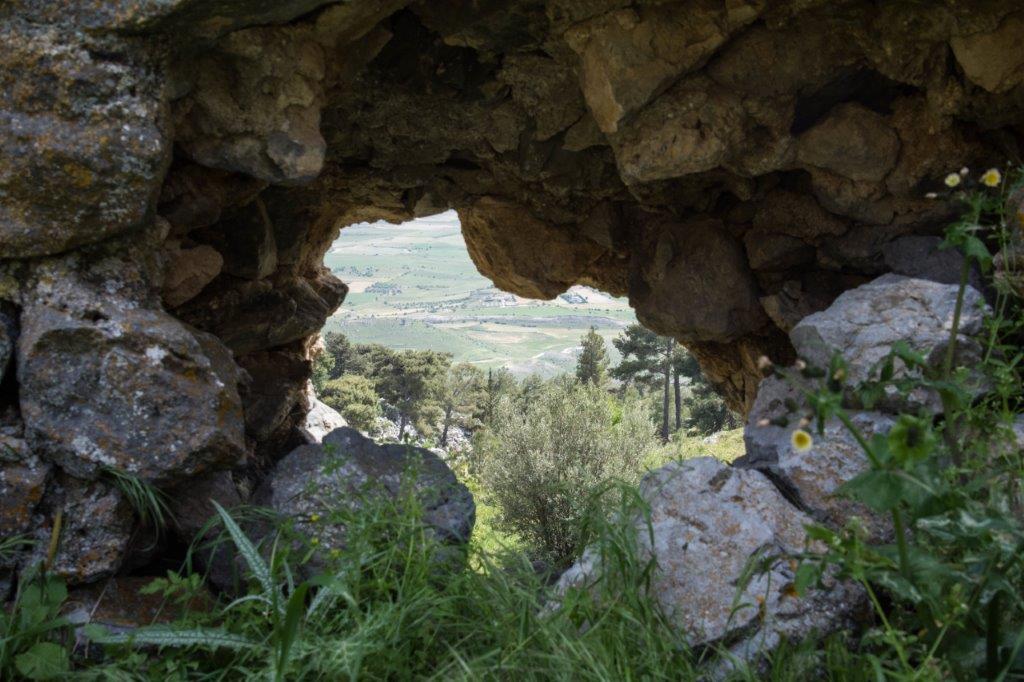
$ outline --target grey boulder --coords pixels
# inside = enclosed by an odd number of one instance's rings
[[[860,517],[873,541],[886,541],[892,534],[891,520],[837,493],[842,485],[868,469],[869,463],[867,456],[847,428],[837,418],[827,421],[822,433],[813,432],[813,446],[802,453],[791,445],[792,432],[799,427],[799,413],[791,416],[786,427],[771,423],[787,413],[786,401],[799,402],[799,393],[780,378],[771,377],[762,382],[744,433],[746,454],[733,463],[737,467],[758,470],[765,474],[793,504],[817,521],[838,529],[854,516]],[[850,413],[851,422],[869,440],[876,434],[886,434],[894,423],[893,418],[885,414],[863,411]]]
[[[353,512],[360,509],[375,496],[382,495],[395,499],[399,497],[405,476],[412,475],[413,492],[423,510],[423,521],[436,540],[443,546],[458,547],[468,542],[475,522],[475,505],[472,495],[440,458],[429,450],[398,444],[379,445],[351,427],[335,429],[323,439],[323,443],[300,446],[284,457],[256,491],[253,502],[270,508],[292,522],[294,531],[303,536],[315,539],[319,549],[303,571],[311,573],[323,568],[326,552],[345,549],[347,530],[345,524],[334,518],[333,511]]]
[[[77,310],[50,304],[33,304],[23,309],[18,355],[21,409],[28,441],[38,455],[80,478],[95,478],[103,466],[113,467],[157,484],[172,483],[208,470],[237,464],[245,454],[242,409],[236,385],[237,374],[229,352],[214,336],[191,331],[165,312],[142,308],[125,301],[119,306],[115,304]]]
[[[699,458],[667,465],[648,474],[641,486],[642,495],[651,508],[651,536],[642,520],[636,521],[640,548],[658,561],[650,591],[691,646],[722,645],[738,658],[749,661],[778,645],[783,638],[800,639],[815,632],[825,634],[838,628],[858,610],[863,594],[851,585],[833,581],[824,589],[798,597],[793,588],[797,562],[790,557],[804,551],[809,541],[803,527],[813,520],[792,506],[761,472],[734,468],[711,458]],[[559,579],[559,590],[587,586],[601,571],[597,553],[591,550]],[[768,568],[763,572],[749,569],[755,561]]]
[[[827,310],[807,316],[790,331],[790,338],[798,354],[813,366],[827,368],[834,354],[842,355],[848,366],[847,383],[853,386],[877,376],[875,371],[897,342],[905,342],[913,349],[925,355],[930,366],[937,367],[942,362],[950,337],[959,286],[888,274],[839,296]],[[969,285],[965,292],[958,334],[956,364],[969,366],[981,351],[976,337],[981,331],[986,307],[983,296]],[[942,410],[938,394],[918,388],[906,398],[889,393],[879,407],[886,411],[914,410],[924,407],[935,413]],[[908,369],[897,359],[894,377],[908,376]],[[981,391],[980,382],[971,388]]]

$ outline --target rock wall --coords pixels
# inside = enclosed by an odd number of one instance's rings
[[[760,354],[787,363],[794,353],[786,334],[797,321],[880,273],[920,274],[916,250],[950,218],[950,205],[923,196],[947,170],[1019,160],[1024,126],[1024,19],[1016,0],[870,2],[865,0],[486,0],[467,5],[456,0],[115,0],[110,2],[10,0],[0,5],[0,429],[6,447],[0,457],[0,534],[48,534],[58,511],[121,517],[124,504],[109,472],[122,470],[169,489],[230,468],[245,494],[302,438],[311,341],[347,291],[322,265],[322,256],[343,225],[370,219],[402,220],[456,207],[475,263],[502,288],[529,296],[553,297],[577,282],[629,297],[643,323],[688,345],[732,406],[748,410],[755,397]],[[59,564],[71,581],[93,580],[120,569],[133,529],[117,520],[83,553],[91,565]]]

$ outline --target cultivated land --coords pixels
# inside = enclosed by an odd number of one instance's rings
[[[325,258],[326,265],[351,288],[344,304],[328,322],[325,329],[344,332],[356,343],[379,343],[395,349],[428,349],[453,353],[455,361],[471,362],[485,368],[505,366],[520,376],[532,373],[548,376],[573,369],[581,335],[592,325],[608,340],[613,362],[618,362],[609,341],[636,318],[626,301],[585,287],[573,287],[568,293],[549,302],[527,299],[498,290],[477,271],[468,254],[454,211],[398,225],[385,223],[359,224],[346,227]]]

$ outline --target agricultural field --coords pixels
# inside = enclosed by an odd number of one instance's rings
[[[551,301],[531,300],[500,291],[476,270],[464,243],[456,213],[450,212],[397,225],[382,222],[357,224],[345,228],[325,258],[325,265],[351,288],[346,301],[326,325],[326,330],[343,332],[357,343],[379,343],[395,349],[428,349],[452,353],[456,362],[471,362],[483,368],[504,366],[521,376],[533,373],[548,377],[574,368],[580,336],[592,325],[608,341],[612,362],[618,361],[610,341],[636,318],[626,301],[586,287],[575,287]]]

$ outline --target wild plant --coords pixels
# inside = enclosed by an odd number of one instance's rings
[[[990,243],[1005,249],[1015,230],[1024,228],[1006,209],[1006,197],[1023,184],[1020,175],[1013,184],[990,171],[974,189],[957,195],[965,204],[964,218],[948,229],[944,246],[959,249],[964,258],[950,334],[936,366],[933,349],[915,349],[906,343],[897,344],[873,371],[870,381],[850,386],[844,358],[835,355],[826,369],[798,363],[796,370],[771,369],[800,390],[805,400],[804,420],[815,422],[820,435],[827,420],[838,419],[858,443],[867,460],[867,469],[842,487],[839,492],[892,519],[893,539],[888,543],[871,542],[857,518],[839,531],[820,526],[809,528],[810,538],[825,545],[825,554],[807,554],[797,574],[797,590],[804,591],[831,570],[864,586],[878,622],[860,642],[878,678],[954,677],[958,679],[1005,679],[1024,675],[1024,525],[1020,485],[1024,456],[1010,426],[1022,417],[1021,302],[1009,287],[996,286],[996,299],[986,320],[982,354],[970,367],[958,366],[958,341],[968,278],[973,267],[991,273]],[[866,437],[850,418],[849,403],[869,410],[885,395],[907,396],[922,389],[939,394],[942,406],[941,415],[903,411],[887,433]],[[967,176],[953,173],[946,181],[951,188],[967,184]],[[810,445],[812,436],[800,429],[793,435]]]
[[[68,645],[69,623],[60,613],[67,596],[67,590],[63,581],[47,573],[41,563],[23,570],[14,599],[10,604],[0,608],[0,679],[53,680],[63,679],[71,667]]]

